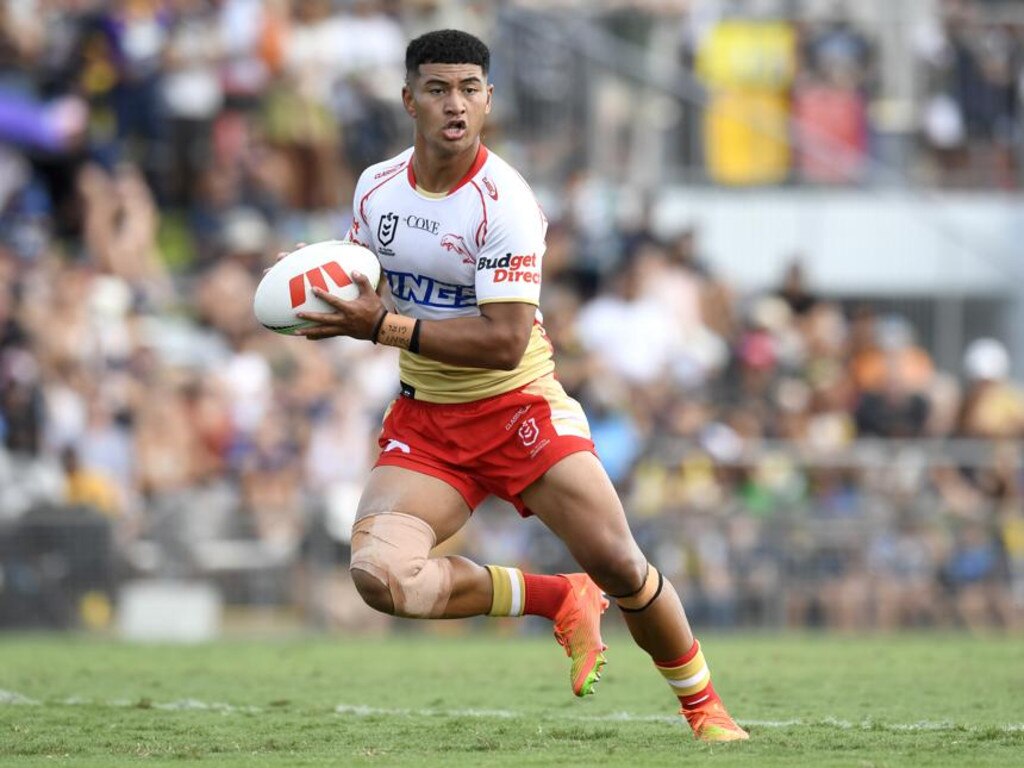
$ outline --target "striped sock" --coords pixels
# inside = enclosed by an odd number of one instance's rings
[[[712,686],[710,673],[698,641],[695,639],[689,651],[677,659],[666,661],[655,661],[656,667],[669,684],[684,709],[689,709],[719,697]]]
[[[544,616],[553,620],[571,587],[567,579],[557,576],[525,574],[520,569],[498,566],[486,565],[493,583],[492,604],[488,616],[508,616],[535,615]]]

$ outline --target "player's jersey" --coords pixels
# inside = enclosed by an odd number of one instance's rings
[[[346,237],[376,253],[400,314],[423,319],[443,319],[480,315],[479,306],[489,302],[520,302],[538,305],[547,222],[527,184],[513,168],[481,145],[475,161],[463,179],[444,196],[433,196],[418,190],[412,164],[413,148],[363,171],[354,195],[354,221]],[[554,371],[551,345],[544,334],[539,309],[527,348],[518,368],[510,371],[454,366],[403,350],[400,356],[400,372],[404,389],[420,400],[444,403],[473,401],[509,391]]]

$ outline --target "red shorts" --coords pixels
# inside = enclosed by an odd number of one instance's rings
[[[401,397],[394,402],[385,416],[379,442],[382,451],[375,465],[403,467],[441,479],[456,489],[473,510],[490,493],[511,502],[523,517],[531,515],[519,494],[563,458],[572,453],[595,450],[582,407],[566,394],[558,381],[550,374],[513,391],[476,401],[453,404],[437,404]]]

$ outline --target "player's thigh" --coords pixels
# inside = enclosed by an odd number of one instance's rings
[[[631,532],[622,506],[614,487],[596,456],[589,452],[582,451],[570,455],[560,461],[521,494],[528,508],[564,542],[575,559],[603,589],[612,594],[629,594],[642,585],[646,570],[646,561]]]
[[[378,466],[372,472],[361,497],[357,513],[357,520],[372,514],[397,512],[417,517],[431,526],[436,536],[436,545],[449,538],[465,525],[471,514],[471,509],[458,491],[441,479],[409,469],[393,466]]]

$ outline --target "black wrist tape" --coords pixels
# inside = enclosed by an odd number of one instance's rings
[[[370,337],[370,340],[375,344],[377,344],[380,331],[388,312],[386,308],[382,308],[380,316],[376,322]]]
[[[413,353],[419,353],[419,341],[421,325],[421,319],[416,319],[410,339],[408,350]]]

